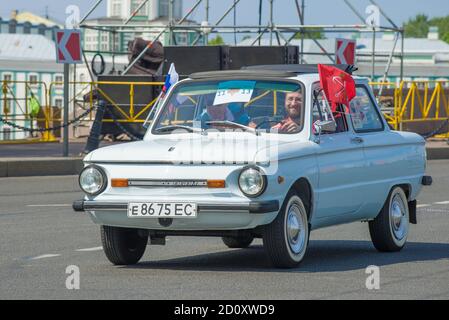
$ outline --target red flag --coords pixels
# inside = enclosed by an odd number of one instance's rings
[[[318,68],[320,79],[320,83],[326,97],[332,106],[332,111],[335,112],[336,110],[337,104],[345,104],[349,111],[349,102],[355,97],[356,93],[355,83],[351,75],[335,67],[326,65],[318,64]]]

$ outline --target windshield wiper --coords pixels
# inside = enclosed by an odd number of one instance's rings
[[[179,129],[183,129],[189,132],[202,132],[202,129],[188,126],[180,125],[169,125],[167,126],[166,126],[155,129],[156,132],[166,132],[173,131]]]
[[[243,129],[248,132],[251,132],[257,135],[259,135],[259,132],[254,128],[231,121],[227,120],[222,120],[224,121],[207,121],[206,124],[209,125],[215,125],[213,124],[220,125],[224,125],[236,127]]]

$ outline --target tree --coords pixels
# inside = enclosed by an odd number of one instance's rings
[[[208,45],[224,45],[225,43],[223,39],[220,35],[215,36],[217,37],[211,39],[208,41]]]
[[[409,19],[404,25],[405,36],[407,37],[426,38],[430,27],[434,26],[438,27],[439,39],[449,43],[449,15],[444,17],[436,17],[429,19],[425,14],[419,14],[413,18]]]
[[[442,17],[437,17],[430,20],[430,26],[434,26],[438,27],[439,34],[439,38],[444,41],[448,43],[449,43],[449,14],[448,16]]]
[[[427,37],[428,32],[429,28],[429,21],[427,16],[423,14],[418,14],[417,16],[407,21],[404,26],[405,36],[407,37],[422,38]]]
[[[304,39],[324,39],[325,37],[323,33],[322,28],[318,28],[316,29],[306,29],[307,32],[304,32]],[[295,39],[301,39],[301,33],[297,33],[294,38]]]

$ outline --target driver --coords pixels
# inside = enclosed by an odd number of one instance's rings
[[[280,122],[271,128],[276,129],[280,132],[285,133],[291,133],[298,132],[301,124],[301,112],[302,108],[303,98],[302,92],[298,91],[293,92],[286,93],[285,102],[286,117]]]

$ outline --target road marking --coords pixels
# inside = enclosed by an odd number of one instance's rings
[[[34,205],[26,205],[29,207],[69,207],[73,205],[70,204],[38,204]]]
[[[24,258],[27,260],[31,261],[40,259],[56,257],[61,256],[60,254],[44,254],[39,256]]]
[[[103,249],[103,247],[101,246],[97,247],[95,247],[89,248],[80,249],[74,250],[78,252],[83,252],[98,251]]]
[[[449,213],[449,210],[442,209],[426,208],[422,210],[424,211],[434,213]]]
[[[449,201],[442,201],[440,202],[436,202],[433,204],[449,204]]]
[[[416,208],[429,207],[432,205],[428,204],[420,204],[416,206],[418,207]]]

